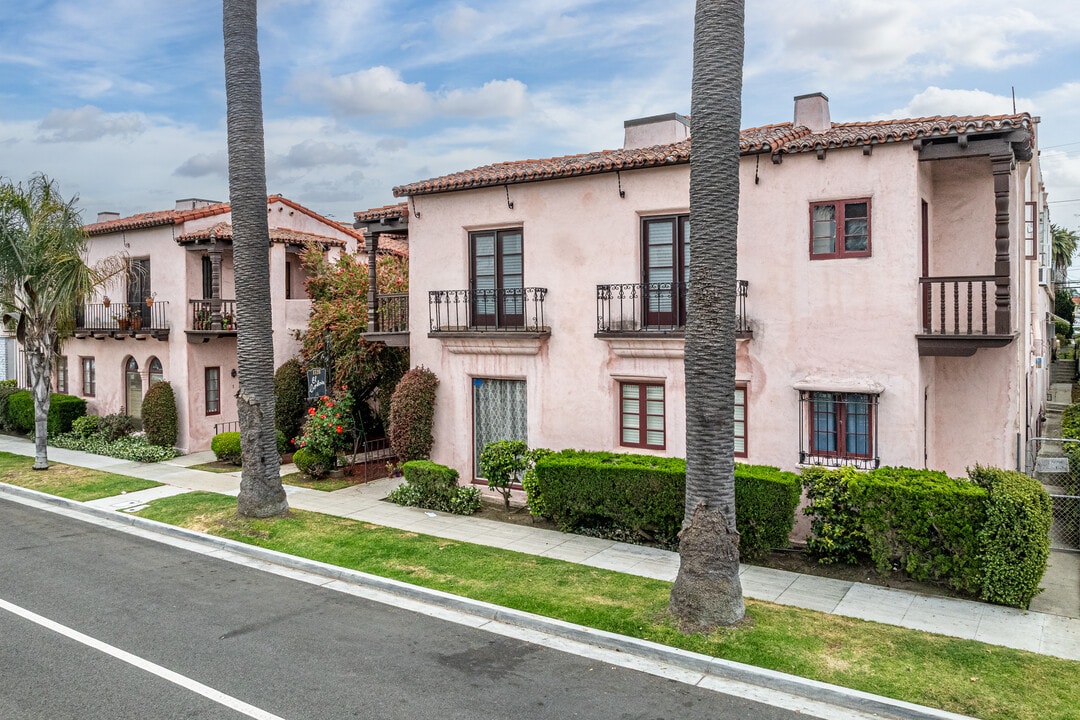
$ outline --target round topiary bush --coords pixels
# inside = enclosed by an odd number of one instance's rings
[[[166,381],[159,381],[150,387],[143,400],[142,407],[142,420],[148,443],[164,447],[175,447],[177,440],[177,412],[175,396],[170,383]]]
[[[306,448],[300,448],[293,454],[293,460],[299,470],[306,475],[315,479],[320,479],[327,476],[334,466],[335,458],[331,455],[316,452]]]
[[[434,409],[438,379],[431,371],[420,366],[405,373],[391,397],[389,436],[391,445],[399,461],[404,462],[429,458],[433,440]]]
[[[211,449],[219,461],[232,463],[238,465],[242,465],[241,442],[240,432],[224,432],[216,435],[212,438],[211,445]]]
[[[287,361],[277,369],[274,376],[275,398],[275,427],[288,438],[296,437],[305,419],[305,415],[308,404],[305,374],[298,360],[294,358]]]

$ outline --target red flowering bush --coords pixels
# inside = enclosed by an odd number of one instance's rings
[[[304,449],[319,455],[333,457],[341,450],[351,447],[353,431],[353,399],[350,393],[345,390],[334,397],[322,396],[314,407],[310,408],[300,436],[295,441],[295,449]]]
[[[434,409],[438,379],[429,369],[418,367],[405,373],[394,392],[390,404],[390,422],[388,435],[393,449],[398,459],[402,463],[413,460],[428,459],[433,442]]]

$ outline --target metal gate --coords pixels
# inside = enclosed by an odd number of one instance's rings
[[[1040,437],[1029,440],[1025,465],[1027,474],[1039,480],[1050,496],[1053,504],[1053,524],[1051,530],[1051,549],[1080,552],[1080,440]],[[1075,459],[1070,463],[1068,455],[1072,455]]]

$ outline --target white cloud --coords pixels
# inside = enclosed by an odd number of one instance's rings
[[[479,88],[450,90],[436,100],[437,109],[441,112],[452,116],[471,117],[516,116],[526,111],[529,105],[527,89],[524,83],[514,79],[489,81]]]
[[[96,107],[89,105],[74,109],[54,109],[37,125],[42,139],[48,142],[82,142],[98,140],[110,136],[129,138],[144,131],[146,127],[145,117],[140,113],[107,113]]]
[[[197,154],[189,157],[178,167],[174,170],[173,174],[180,177],[197,178],[212,176],[228,178],[228,158],[225,149],[213,152]]]
[[[1004,96],[976,89],[945,89],[931,86],[913,97],[905,106],[880,115],[873,119],[908,118],[943,115],[990,115],[1009,114],[1013,112],[1013,101],[1011,96]],[[1019,97],[1016,100],[1017,111],[1037,114],[1037,103],[1030,99]]]

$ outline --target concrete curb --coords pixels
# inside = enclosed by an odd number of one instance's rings
[[[136,528],[148,532],[231,552],[264,562],[363,587],[463,614],[659,663],[678,669],[721,680],[739,682],[812,700],[845,709],[897,720],[972,720],[970,717],[765,669],[574,624],[336,566],[186,529],[115,511],[86,506],[82,503],[0,482],[0,492]]]

